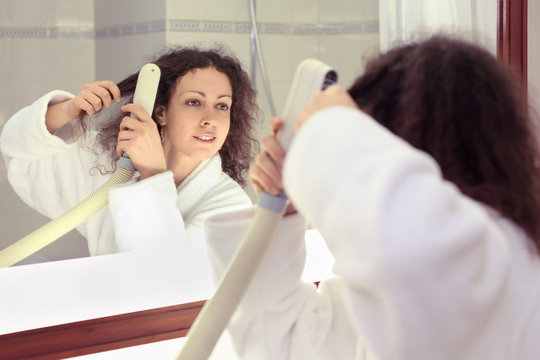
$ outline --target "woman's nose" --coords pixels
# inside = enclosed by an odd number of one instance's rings
[[[200,122],[200,125],[205,127],[208,126],[212,126],[214,123],[215,117],[215,113],[214,115],[213,110],[212,108],[210,109],[206,109]]]

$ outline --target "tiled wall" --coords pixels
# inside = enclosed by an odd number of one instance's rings
[[[0,74],[2,81],[0,92],[0,127],[12,113],[50,88],[64,88],[75,91],[78,84],[90,81],[95,77],[94,64],[94,42],[93,35],[94,13],[92,0],[49,0],[43,1],[21,0],[5,0],[0,2]]]
[[[139,0],[94,0],[95,8],[96,78],[118,81],[130,74],[137,71],[146,62],[147,58],[166,45],[166,0],[155,0],[151,1]]]
[[[120,0],[113,2],[105,0],[96,0],[96,78],[110,78],[118,80],[133,72],[168,45],[188,45],[195,44],[207,47],[218,43],[225,44],[243,63],[247,71],[251,73],[250,13],[249,0],[235,0],[229,1],[211,0],[192,2],[169,0],[162,2],[152,2],[152,9],[143,1]],[[362,68],[362,56],[368,51],[376,51],[378,47],[378,0],[360,2],[355,0],[300,0],[292,2],[287,0],[263,1],[255,1],[256,14],[261,43],[273,98],[278,112],[283,108],[286,97],[296,65],[305,57],[316,57],[340,69],[341,83],[347,86]],[[259,102],[266,115],[270,114],[259,70],[255,74],[259,92]],[[130,3],[135,9],[130,10],[132,15],[123,15],[119,18],[110,17],[110,13],[121,13],[123,5]],[[123,59],[114,64],[115,59]]]
[[[82,85],[95,79],[94,5],[92,0],[1,0],[0,5],[0,128],[11,115],[48,91],[54,89],[63,89],[74,92],[78,91]],[[0,160],[0,229],[2,233],[0,237],[0,249],[21,238],[49,220],[29,208],[16,196],[7,182],[4,163]],[[53,259],[69,257],[85,256],[88,252],[85,248],[85,242],[77,233],[73,231],[38,254],[35,259],[43,257]]]
[[[245,64],[246,69],[250,69],[250,27],[249,2],[241,0],[227,1],[209,0],[190,3],[183,1],[166,0],[149,2],[140,0],[48,0],[39,2],[31,1],[6,0],[0,3],[0,46],[2,66],[1,72],[3,82],[10,84],[10,89],[2,88],[0,108],[0,126],[17,110],[49,89],[60,88],[75,92],[86,82],[107,78],[118,80],[133,72],[168,45],[197,43],[207,46],[217,42],[226,44]],[[378,47],[378,1],[359,2],[352,0],[320,0],[316,2],[309,0],[289,1],[256,1],[256,15],[269,78],[278,98],[277,109],[281,108],[286,93],[296,64],[305,57],[317,57],[339,69],[343,85],[347,85],[362,68],[362,56],[368,51],[376,51]]]

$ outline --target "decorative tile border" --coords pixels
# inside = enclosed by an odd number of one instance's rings
[[[87,39],[91,39],[95,37],[94,29],[85,27],[73,28],[6,28],[0,27],[0,38],[29,38],[40,39],[51,38],[55,39],[60,38],[78,39],[82,38]]]
[[[379,31],[379,22],[375,20],[373,21],[327,24],[298,24],[276,23],[258,23],[258,27],[259,33],[271,34],[296,35],[336,35],[362,33],[373,33]],[[210,32],[233,33],[249,33],[251,30],[251,22],[225,22],[211,21],[181,20],[171,19],[169,22],[169,30],[175,32]]]
[[[170,19],[168,20],[158,20],[141,23],[127,24],[96,29],[85,27],[74,27],[64,28],[60,27],[44,28],[19,27],[9,28],[0,27],[0,38],[23,38],[44,39],[48,38],[79,39],[108,38],[169,31],[174,32],[199,32],[222,33],[249,33],[251,29],[251,22],[243,22],[208,21],[190,20]],[[375,33],[379,31],[379,21],[373,21],[323,24],[298,24],[276,23],[258,23],[259,33],[266,34],[295,35],[333,35]]]
[[[152,21],[140,23],[127,24],[108,27],[100,28],[95,31],[95,38],[108,38],[122,36],[130,36],[149,33],[162,32],[166,32],[166,24],[165,20],[156,20]]]

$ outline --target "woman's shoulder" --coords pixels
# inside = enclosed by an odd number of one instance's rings
[[[202,162],[180,185],[177,189],[184,206],[190,207],[194,204],[212,204],[213,207],[227,207],[230,205],[251,205],[251,199],[240,185],[222,170],[220,156],[217,154],[212,157]]]
[[[218,194],[222,194],[223,197],[238,199],[238,203],[243,203],[251,205],[252,201],[247,193],[241,185],[224,172],[222,172],[217,183],[213,191]]]

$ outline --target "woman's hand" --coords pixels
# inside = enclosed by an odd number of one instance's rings
[[[118,141],[116,151],[121,157],[124,151],[125,151],[132,161],[134,166],[140,174],[141,180],[152,176],[167,170],[167,166],[165,156],[156,123],[142,106],[134,104],[127,104],[121,107],[121,111],[133,113],[136,117],[127,116],[122,119],[118,136]]]
[[[282,168],[286,153],[279,143],[276,138],[276,133],[281,127],[283,123],[282,119],[278,117],[272,117],[269,122],[272,134],[263,135],[260,140],[262,151],[255,159],[249,170],[249,177],[258,195],[263,190],[272,195],[278,195],[283,188],[282,179]],[[296,210],[291,202],[285,212],[286,215],[296,213]]]
[[[79,118],[84,114],[92,115],[98,112],[103,108],[111,107],[112,101],[119,102],[121,94],[120,90],[114,82],[109,80],[99,81],[85,85],[81,91],[73,98],[69,100],[49,106],[47,110],[45,123],[50,133],[53,133],[72,119]]]
[[[104,81],[99,81],[85,85],[83,89],[77,94],[77,96],[67,102],[67,108],[71,115],[75,117],[79,116],[83,111],[89,115],[92,115],[98,112],[103,108],[107,108],[111,106],[113,100],[117,102],[119,101],[121,96],[119,88],[113,81],[106,80]]]
[[[326,90],[318,92],[314,97],[312,101],[306,105],[300,113],[296,116],[294,124],[294,131],[298,132],[301,128],[315,112],[334,106],[345,106],[358,109],[358,106],[346,90],[336,85],[331,85]]]

